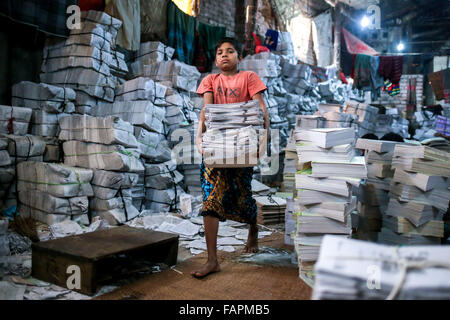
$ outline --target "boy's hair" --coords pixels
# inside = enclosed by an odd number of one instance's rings
[[[239,45],[235,38],[228,37],[224,37],[224,38],[219,39],[216,44],[215,49],[216,55],[217,53],[217,51],[222,44],[225,43],[229,43],[233,46],[236,51],[238,55],[238,57],[241,57],[241,50]]]

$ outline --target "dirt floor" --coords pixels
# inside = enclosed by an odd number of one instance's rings
[[[203,264],[206,259],[206,252],[180,262],[174,267],[176,270],[167,269],[159,273],[149,275],[104,295],[94,298],[100,300],[126,300],[130,299],[143,300],[151,299],[160,300],[235,300],[239,299],[252,300],[301,300],[310,299],[312,290],[298,277],[298,267],[290,262],[288,253],[295,249],[291,246],[284,245],[284,233],[277,232],[260,240],[261,255],[254,255],[264,259],[256,259],[244,262],[241,252],[243,247],[232,253],[219,251],[219,260],[222,270],[203,279],[195,279],[190,275],[190,271],[194,270]],[[181,250],[178,259],[187,254]]]

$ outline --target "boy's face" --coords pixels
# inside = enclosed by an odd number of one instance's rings
[[[217,67],[224,71],[228,71],[232,70],[236,68],[239,61],[238,53],[237,52],[232,44],[230,43],[225,42],[217,49],[216,54],[216,58],[215,62]]]

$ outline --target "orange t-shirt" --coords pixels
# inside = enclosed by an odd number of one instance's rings
[[[220,74],[211,74],[205,77],[201,82],[197,90],[197,94],[202,95],[206,92],[213,92],[214,100],[214,104],[223,104],[245,102],[251,100],[254,95],[267,89],[265,85],[255,72],[251,71],[240,71],[232,76],[227,76]]]

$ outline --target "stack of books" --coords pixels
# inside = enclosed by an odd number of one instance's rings
[[[283,174],[283,181],[281,187],[281,191],[290,194],[294,197],[296,196],[295,181],[295,173],[299,170],[301,170],[303,166],[299,165],[298,158],[294,136],[294,130],[291,130],[287,145],[284,149],[285,153],[284,161]]]
[[[298,129],[298,128],[307,129],[322,128],[325,126],[324,123],[327,120],[319,115],[296,115],[296,121],[295,128]]]
[[[360,186],[358,194],[358,221],[356,237],[362,240],[366,240],[376,242],[382,227],[382,217],[386,210],[389,200],[388,194],[390,189],[390,185],[394,172],[391,167],[393,152],[397,142],[378,140],[363,139],[359,138],[356,143],[356,149],[364,150],[368,173],[368,178]]]
[[[344,106],[337,104],[318,104],[318,109],[315,114],[315,116],[319,116],[324,119],[322,120],[320,128],[346,128],[356,126],[356,121],[358,117],[356,115],[344,113],[342,111]]]
[[[273,192],[270,187],[266,185],[255,179],[252,179],[251,184],[251,186],[252,194],[256,196],[266,196],[272,194]]]
[[[294,245],[294,240],[296,232],[296,223],[297,219],[295,218],[297,217],[294,208],[295,200],[292,198],[286,198],[285,222],[285,238],[284,243],[287,245]],[[294,255],[296,256],[295,252],[294,250]],[[296,261],[297,257],[296,259],[293,261]]]
[[[255,196],[254,198],[256,202],[258,210],[257,219],[258,224],[266,225],[271,224],[284,223],[285,219],[286,204],[286,200],[277,196],[273,196],[269,195],[270,196]]]
[[[360,299],[364,300],[371,299],[397,299],[401,300],[450,299],[450,247],[446,246],[423,246],[399,247],[383,245],[350,239],[345,239],[327,235],[323,240],[319,258],[315,266],[316,278],[312,298],[316,300],[345,299],[353,300]],[[405,269],[405,265],[419,266]]]
[[[377,107],[372,106],[354,101],[347,101],[347,102],[344,108],[344,113],[354,115],[358,117],[356,123],[358,131],[358,137],[361,137],[369,133],[375,133],[376,126],[374,124],[377,118],[378,111],[379,111]]]
[[[443,217],[449,208],[450,196],[450,153],[426,146],[399,144],[394,149],[392,165],[395,170],[389,194],[390,198],[383,222],[383,229],[380,235],[382,242],[392,244],[420,244],[441,243],[440,238],[444,237],[444,226]],[[392,231],[397,234],[392,235]]]
[[[297,129],[295,133],[298,157],[301,163],[310,161],[311,168],[300,171],[295,176],[297,192],[295,207],[297,214],[297,233],[294,240],[299,262],[299,275],[306,283],[310,283],[314,280],[313,265],[319,254],[321,240],[325,234],[334,234],[343,237],[350,236],[352,227],[350,215],[356,208],[356,197],[352,195],[353,189],[359,186],[361,179],[366,178],[367,172],[364,158],[355,156],[354,152],[355,132],[353,128],[336,128],[334,129]]]

